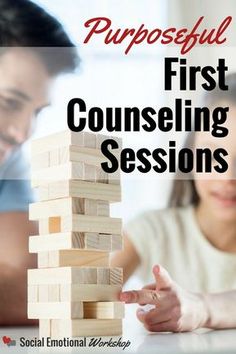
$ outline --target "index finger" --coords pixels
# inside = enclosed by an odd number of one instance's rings
[[[137,303],[141,305],[149,304],[158,305],[160,304],[161,296],[156,290],[143,289],[141,290],[136,290],[121,292],[120,295],[120,300],[125,302],[126,303]]]
[[[142,287],[142,289],[156,290],[156,283],[150,283],[152,284],[148,284]]]

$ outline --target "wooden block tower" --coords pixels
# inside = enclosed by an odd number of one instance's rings
[[[110,268],[109,263],[109,252],[122,249],[122,238],[121,234],[122,224],[121,219],[110,217],[109,205],[113,202],[119,202],[121,198],[120,173],[114,175],[106,174],[101,168],[101,164],[105,159],[100,149],[101,143],[108,137],[91,133],[77,133],[66,131],[32,141],[32,186],[38,188],[39,201],[30,205],[29,211],[30,219],[39,221],[39,236],[30,236],[29,247],[30,252],[38,254],[38,269],[28,269],[28,318],[33,319],[39,319],[39,331],[40,337],[50,337],[55,338],[85,336],[103,336],[120,335],[122,331],[122,319],[124,315],[124,304],[119,302],[118,295],[121,290],[123,274],[121,268]],[[121,147],[120,139],[116,139]]]

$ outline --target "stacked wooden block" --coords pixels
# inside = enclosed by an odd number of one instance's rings
[[[110,203],[121,201],[120,177],[118,173],[112,175],[104,173],[100,166],[105,159],[100,149],[102,141],[109,137],[88,133],[74,133],[70,131],[66,131],[32,141],[32,186],[38,188],[39,201],[30,205],[29,215],[31,220],[37,220],[39,224],[39,235],[30,237],[29,246],[30,252],[38,254],[38,269],[28,269],[28,317],[32,319],[39,319],[40,337],[51,337],[55,338],[66,337],[112,335],[120,335],[122,331],[122,319],[124,315],[124,304],[117,299],[122,286],[122,269],[109,267],[109,253],[122,248],[121,219],[111,218],[109,209]]]

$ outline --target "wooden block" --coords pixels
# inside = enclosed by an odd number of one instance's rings
[[[53,284],[97,284],[97,272],[103,270],[109,269],[111,273],[114,272],[116,276],[113,275],[108,278],[104,284],[113,284],[118,285],[122,284],[122,276],[123,272],[122,268],[118,268],[88,267],[62,267],[58,268],[36,269],[28,269],[28,285]]]
[[[83,311],[83,304],[84,303],[76,301],[78,302],[53,302],[47,303],[43,302],[33,303],[28,303],[28,318],[31,319],[75,319],[80,318],[81,320],[84,316]]]
[[[38,222],[39,230],[39,234],[42,235],[51,233],[49,231],[49,220],[47,219],[39,219]]]
[[[73,233],[69,232],[67,233],[62,233],[48,234],[37,236],[30,236],[29,239],[29,252],[31,253],[35,253],[54,250],[67,249],[75,249],[79,248],[84,249],[85,247],[84,238],[84,234],[82,233]]]
[[[84,318],[87,319],[120,319],[124,318],[124,303],[120,302],[84,302],[83,304]]]
[[[29,241],[29,249],[30,253],[36,253],[46,251],[66,249],[82,249],[87,248],[89,247],[85,246],[84,233],[73,233],[69,232],[67,233],[56,233],[52,235],[32,236],[30,236]]]
[[[121,268],[116,267],[114,268],[110,268],[110,282],[108,283],[113,284],[123,284],[123,269]]]
[[[92,166],[101,168],[101,163],[106,162],[107,160],[101,151],[97,149],[87,148],[79,148],[76,146],[71,146],[67,148],[65,148],[68,152],[66,156],[68,157],[68,161],[83,162],[87,164]],[[114,156],[118,159],[120,155],[120,150],[117,150],[114,154]]]
[[[31,155],[33,156],[43,152],[47,152],[56,148],[70,145],[74,145],[78,147],[87,147],[92,148],[101,149],[101,144],[104,140],[111,139],[115,140],[118,144],[120,149],[122,148],[122,139],[112,136],[106,136],[101,134],[97,134],[86,132],[73,132],[68,129],[68,130],[56,133],[49,135],[36,139],[31,142]]]
[[[119,267],[111,267],[107,268],[103,267],[104,268],[100,267],[101,268],[97,268],[97,283],[100,284],[120,285],[124,284],[123,283],[123,269]],[[109,271],[109,279],[106,278],[108,274],[108,269]],[[100,276],[99,274],[100,271]],[[102,274],[103,272],[103,276]]]
[[[54,149],[50,151],[49,154],[49,166],[53,166],[61,164],[60,163],[60,150],[58,149]]]
[[[42,252],[38,253],[38,268],[45,268],[49,267],[49,252]]]
[[[83,214],[88,215],[98,215],[98,201],[91,199],[82,199],[83,201]]]
[[[47,235],[51,233],[55,233],[60,232],[61,225],[61,221],[60,217],[48,217],[50,218],[40,219],[39,222],[39,234],[42,235]]]
[[[98,134],[97,136],[96,143],[96,148],[100,150],[101,150],[101,145],[104,141],[108,139],[108,136],[102,134]]]
[[[28,286],[27,298],[28,302],[38,302],[38,286],[36,285],[30,285],[32,286]]]
[[[76,283],[83,284],[96,284],[97,282],[97,268],[95,267],[78,267],[72,269],[72,284]]]
[[[92,148],[96,149],[96,134],[88,133],[89,132],[84,132],[84,147]]]
[[[122,289],[122,285],[98,284],[42,284],[38,285],[28,285],[28,302],[71,302],[84,301],[88,302],[93,301],[119,301],[119,294]],[[38,297],[39,289],[41,290],[40,298]]]
[[[32,170],[31,175],[31,183],[32,187],[36,187],[40,185],[43,185],[47,183],[54,182],[60,180],[74,179],[83,180],[84,178],[84,164],[80,162],[69,162],[67,163],[62,165],[52,166],[47,168],[43,168],[39,170]]]
[[[44,253],[48,253],[47,263],[40,262],[40,266],[37,268],[60,267],[83,266],[105,267],[109,267],[109,252],[98,251],[80,250],[70,249],[72,250],[58,250],[46,252]]]
[[[45,153],[40,153],[35,159],[35,156],[32,156],[31,159],[31,168],[32,170],[36,170],[40,168],[46,168],[50,166],[50,156],[49,152],[43,152]]]
[[[84,233],[84,247],[87,249],[101,250],[112,251],[111,245],[112,235],[107,235],[95,233]]]
[[[41,187],[37,189],[38,195],[38,200],[46,200],[50,199],[49,196],[49,186],[48,184],[44,184],[40,186]]]
[[[29,269],[28,272],[28,285],[52,284],[67,283],[72,283],[72,268],[66,267],[62,267],[64,268],[57,268],[59,269],[54,268],[48,269]]]
[[[59,217],[49,217],[48,220],[48,233],[56,233],[60,232],[61,226],[61,218]]]
[[[110,268],[98,268],[97,271],[97,284],[110,284]]]
[[[42,138],[36,139],[31,142],[31,156],[37,155],[40,153],[47,152],[56,148],[62,147],[63,146],[74,145],[83,147],[84,145],[84,134],[83,132],[79,133],[76,133],[69,130],[68,130],[61,132],[52,134]]]
[[[40,302],[59,302],[60,300],[60,285],[58,284],[42,284],[38,285],[28,285],[28,302],[33,302],[31,303]]]
[[[59,150],[59,160],[60,162],[58,163],[62,164],[66,163],[70,161],[73,161],[73,160],[71,160],[70,146],[65,146],[67,147],[60,147]],[[75,160],[74,161],[78,161],[79,160]],[[78,148],[77,146],[76,148]]]
[[[36,220],[45,218],[49,218],[49,233],[54,232],[60,232],[60,221],[59,216],[75,214],[78,214],[94,216],[109,216],[109,206],[108,202],[104,201],[99,201],[91,199],[69,197],[67,198],[63,198],[34,203],[29,205],[29,216],[32,220]]]
[[[112,251],[121,250],[123,249],[123,239],[122,235],[112,235],[112,245],[111,247]]]
[[[60,285],[58,284],[54,285],[53,283],[53,285],[49,284],[48,286],[47,284],[48,290],[48,301],[51,302],[51,301],[53,302],[57,302],[61,301],[60,296]]]
[[[108,183],[112,185],[120,185],[121,179],[121,173],[119,168],[116,172],[108,174]]]
[[[105,319],[77,319],[69,320],[67,319],[63,320],[51,319],[51,334],[52,338],[76,337],[87,336],[117,336],[122,334],[122,320],[118,319],[107,320]]]
[[[104,201],[97,201],[97,215],[100,216],[109,216],[110,214],[110,206],[108,202]]]
[[[69,216],[61,216],[61,232],[95,232],[107,234],[121,234],[122,226],[122,220],[119,218],[115,218],[99,216],[77,215],[74,214]]]
[[[103,171],[102,167],[97,167],[81,162],[68,162],[64,164],[56,165],[31,171],[31,183],[32,187],[37,187],[49,183],[56,182],[62,180],[66,180],[70,179],[77,180],[81,180],[100,183],[120,185],[120,173],[119,171],[109,174]]]
[[[101,167],[101,163],[106,162],[107,160],[101,151],[97,149],[88,147],[80,147],[72,145],[62,147],[58,146],[58,148],[49,151],[45,153],[40,153],[33,156],[32,161],[31,167],[32,171],[43,169],[48,167],[53,166],[65,164],[69,162],[82,162],[91,166],[96,167],[102,170]],[[113,154],[118,160],[120,155],[121,150],[117,150]]]
[[[84,162],[84,163],[94,167],[101,167],[101,163],[105,161],[106,161],[106,159],[102,153],[98,150],[87,148],[79,148],[75,146],[70,146],[69,149],[69,161],[71,161]],[[115,156],[119,157],[117,152]]]
[[[37,202],[29,205],[29,217],[31,220],[35,220],[52,217],[59,217],[57,216],[72,214],[73,203],[72,198],[63,198],[61,199],[53,200],[42,202]]]
[[[118,246],[122,245],[118,245],[118,241],[112,244],[113,236],[120,236],[118,235],[114,235],[94,233],[77,233],[68,232],[66,233],[60,233],[48,234],[37,236],[29,236],[29,253],[36,253],[55,250],[77,249],[96,250],[106,251],[110,252],[119,249]]]
[[[73,180],[68,180],[66,181],[57,181],[57,182],[39,186],[38,191],[39,189],[39,196],[40,200],[55,199],[69,197],[85,198],[113,202],[117,202],[121,201],[121,189],[119,185],[111,185],[99,183],[93,183],[85,181]],[[47,187],[48,193],[44,193],[44,191]]]
[[[109,178],[108,173],[104,172],[103,169],[99,166],[100,167],[96,167],[96,171],[95,180],[97,183],[101,183],[108,184],[109,180]]]
[[[100,301],[119,301],[119,294],[122,288],[121,285],[99,284],[60,284],[60,301],[84,301],[88,302],[93,301],[91,302]]]
[[[118,143],[119,149],[122,149],[122,139],[117,137],[112,136],[111,138],[111,136],[107,136],[102,134],[97,134],[96,144],[96,148],[100,150],[101,150],[101,145],[104,141],[108,139],[112,139],[114,140]]]
[[[84,237],[85,237],[84,235],[86,234],[78,232],[72,232],[74,233],[69,233],[72,235],[70,239],[71,239],[71,247],[68,248],[75,248],[75,249],[77,248],[82,249],[87,248],[89,247],[85,247],[85,241]],[[65,248],[66,250],[66,247]]]
[[[47,302],[49,301],[48,290],[48,285],[43,284],[39,284],[41,285],[38,285],[38,301],[28,301],[31,302]]]
[[[28,285],[51,284],[71,284],[75,283],[84,284],[97,284],[97,268],[93,267],[62,267],[58,268],[36,269],[28,269]]]
[[[56,302],[41,301],[37,302],[28,302],[28,318],[31,319],[90,319],[120,319],[124,318],[124,303],[116,301],[114,302],[108,301],[96,302],[68,301]]]
[[[60,301],[60,285],[58,284],[53,285],[49,284],[42,284],[38,285],[29,285],[28,288],[28,302],[49,302],[51,301],[56,302]]]
[[[95,166],[91,166],[91,165],[84,164],[84,171],[83,180],[84,180],[92,182],[96,182],[96,170]]]
[[[44,338],[51,337],[51,320],[47,319],[42,319],[40,320],[39,321],[39,338]]]
[[[85,180],[85,173],[84,175],[85,164],[81,162],[71,162],[69,163],[71,166],[71,178],[74,179]],[[60,179],[62,179],[61,177]]]

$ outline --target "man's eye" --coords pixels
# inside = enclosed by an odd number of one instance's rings
[[[0,103],[3,108],[9,110],[18,110],[22,109],[22,103],[19,101],[14,99],[8,98],[6,98],[0,97]]]

